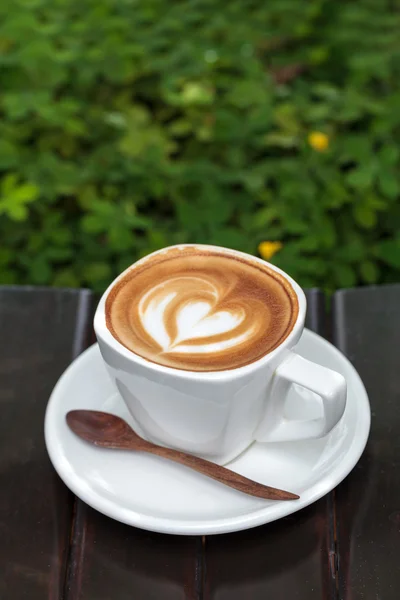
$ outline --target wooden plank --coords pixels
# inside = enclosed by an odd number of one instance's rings
[[[336,504],[339,565],[339,586],[340,598],[344,600],[396,600],[399,596],[400,574],[400,512],[399,508],[400,486],[400,367],[399,357],[400,337],[400,285],[385,286],[341,291],[335,295],[333,309],[335,342],[353,363],[363,380],[370,398],[372,416],[371,431],[366,450],[355,469],[336,490]]]
[[[0,597],[6,600],[59,600],[63,593],[71,518],[72,496],[55,473],[46,453],[43,434],[44,411],[51,391],[58,378],[74,357],[78,355],[86,345],[90,296],[88,291],[38,289],[27,287],[1,287],[0,292],[0,496]]]
[[[117,522],[95,511],[79,500],[73,537],[74,540],[66,592],[65,600],[135,600],[198,600],[201,596],[201,575],[202,555],[201,538],[172,536],[143,531]]]
[[[277,600],[287,600],[334,599],[336,594],[333,527],[332,495],[328,495],[313,505],[291,516],[271,524],[242,532],[206,538],[205,550],[205,598],[209,600],[263,600],[270,598]],[[324,299],[318,290],[310,290],[307,294],[308,305],[307,326],[323,335],[325,322]]]

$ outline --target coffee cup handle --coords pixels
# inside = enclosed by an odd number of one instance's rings
[[[320,438],[330,432],[340,420],[345,410],[347,386],[344,377],[335,371],[308,360],[291,351],[289,357],[276,369],[273,379],[266,412],[255,433],[255,440],[265,442],[289,441]],[[285,406],[288,391],[292,384],[297,384],[320,396],[322,403],[323,417],[304,420],[290,419],[285,416]]]

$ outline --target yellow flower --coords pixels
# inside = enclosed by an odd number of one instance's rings
[[[271,259],[274,254],[280,250],[283,246],[282,242],[276,241],[264,241],[259,244],[258,249],[261,256],[265,261]]]
[[[313,149],[319,152],[323,152],[328,148],[329,144],[329,136],[324,133],[317,131],[313,131],[308,136],[308,142]]]

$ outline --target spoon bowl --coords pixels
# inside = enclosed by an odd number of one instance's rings
[[[66,418],[67,424],[74,433],[83,439],[97,446],[114,449],[144,450],[149,443],[138,435],[124,420],[117,416],[110,413],[88,410],[72,410],[67,413]]]

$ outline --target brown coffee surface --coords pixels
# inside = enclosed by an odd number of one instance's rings
[[[266,265],[229,252],[187,246],[168,249],[146,259],[130,269],[112,288],[106,300],[106,324],[113,336],[122,344],[134,353],[152,362],[177,369],[195,371],[217,371],[237,368],[253,362],[275,349],[288,335],[294,326],[298,313],[298,300],[295,292],[287,280]]]

